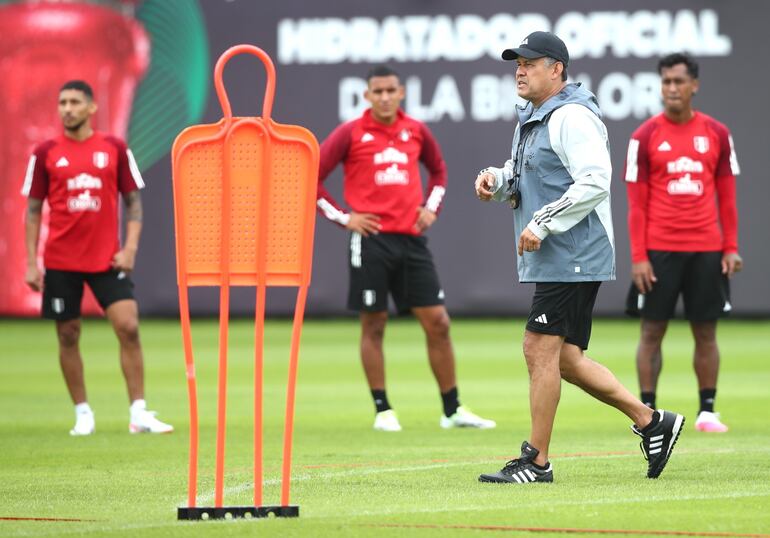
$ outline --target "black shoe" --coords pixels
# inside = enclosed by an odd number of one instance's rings
[[[665,467],[684,424],[685,417],[679,414],[658,409],[652,418],[658,421],[653,425],[649,425],[641,430],[634,425],[631,426],[632,431],[643,439],[639,445],[648,464],[647,478],[657,478]]]
[[[548,462],[545,469],[539,468],[532,463],[540,452],[526,441],[524,441],[521,447],[521,454],[520,458],[511,460],[498,472],[491,474],[483,474],[479,476],[479,482],[510,483],[553,482],[552,465]]]

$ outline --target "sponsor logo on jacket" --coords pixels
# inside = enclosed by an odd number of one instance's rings
[[[98,196],[91,196],[90,191],[87,190],[78,195],[68,198],[67,203],[67,207],[70,212],[99,211],[102,202]]]
[[[688,172],[684,176],[668,182],[667,189],[668,193],[672,195],[695,195],[699,196],[703,194],[703,184],[701,180],[693,180]]]
[[[701,173],[705,170],[702,162],[691,159],[688,157],[684,156],[672,161],[667,162],[667,172],[671,174],[678,173]]]
[[[389,147],[384,150],[374,155],[374,164],[376,165],[392,163],[407,164],[408,162],[408,155],[394,148]]]
[[[85,173],[81,173],[73,178],[67,179],[67,190],[94,189],[102,189],[102,180],[98,178]]]
[[[397,164],[393,164],[384,170],[380,170],[375,173],[375,183],[378,185],[395,185],[393,184],[405,185],[409,183],[409,175],[408,171],[399,169]]]

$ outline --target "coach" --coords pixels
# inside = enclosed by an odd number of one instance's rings
[[[479,476],[481,482],[526,483],[554,481],[548,453],[562,378],[621,411],[634,422],[633,430],[642,438],[642,448],[648,460],[648,477],[656,478],[665,466],[684,421],[682,415],[662,410],[652,411],[630,393],[608,369],[584,355],[590,339],[593,307],[601,282],[615,278],[614,245],[609,196],[611,168],[607,134],[595,96],[578,84],[567,84],[568,51],[562,40],[550,32],[533,32],[516,48],[503,50],[503,60],[516,60],[517,94],[529,103],[517,108],[519,123],[514,135],[511,157],[502,168],[488,168],[479,173],[474,186],[480,200],[508,201],[514,209],[514,228],[518,240],[517,257],[520,281],[537,283],[524,337],[523,349],[530,377],[531,438],[522,444],[520,457],[510,461],[498,472]]]

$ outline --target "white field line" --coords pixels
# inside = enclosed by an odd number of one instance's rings
[[[557,506],[588,505],[633,504],[660,501],[684,501],[770,497],[770,488],[754,492],[730,492],[711,495],[699,494],[672,497],[663,495],[606,499],[555,500],[550,498],[542,501],[528,500],[528,507],[541,507],[545,508]],[[28,532],[14,532],[14,536],[44,536],[83,535],[121,532],[135,530],[170,527],[186,523],[177,522],[174,518],[174,522],[121,525],[117,528],[113,522],[95,522],[92,528],[65,528],[65,523],[53,525],[45,531],[31,526]],[[292,482],[335,478],[349,476],[369,475],[408,471],[428,471],[432,469],[466,466],[484,462],[483,458],[479,460],[390,467],[381,467],[368,469],[358,468],[341,471],[296,475],[292,477]],[[366,516],[385,516],[393,514],[426,514],[448,512],[482,511],[490,509],[489,504],[443,507],[417,508],[398,507],[390,509],[352,511],[344,514],[345,517]],[[640,458],[641,454],[631,454],[609,455],[604,454],[593,456],[586,455],[557,457],[559,461],[592,459],[625,458]],[[734,449],[720,449],[718,450],[700,451],[682,450],[677,454],[707,455],[739,453]],[[225,488],[225,493],[232,494],[253,490],[251,483]],[[213,491],[198,495],[198,506],[211,501],[214,495]],[[770,453],[770,448],[740,449],[740,453]],[[314,519],[326,519],[340,517],[341,513],[313,515]],[[280,478],[273,478],[264,481],[265,485],[280,485]],[[183,499],[176,506],[184,506],[187,499]],[[223,521],[222,523],[236,524],[240,521]],[[207,525],[221,523],[210,521]]]
[[[437,469],[483,464],[483,459],[470,461],[445,462],[406,466],[363,468],[356,468],[342,471],[326,472],[319,474],[294,474],[291,479],[292,483],[310,480],[316,481],[351,476],[371,475],[410,471],[426,471]],[[558,461],[597,459],[641,458],[641,450],[639,454],[600,454],[595,456],[587,455],[565,456],[554,458]],[[224,488],[224,494],[236,494],[248,491],[253,491],[253,482]],[[730,454],[738,452],[733,449],[719,449],[706,452],[680,451],[676,454]],[[198,507],[214,500],[214,490],[203,493],[199,493],[197,499]],[[264,486],[275,485],[280,485],[281,478],[270,478],[263,481]],[[751,452],[770,453],[770,448],[760,448],[756,449],[741,450],[742,453]],[[187,502],[185,498],[177,506],[184,506]]]

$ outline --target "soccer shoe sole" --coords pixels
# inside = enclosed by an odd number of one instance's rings
[[[504,484],[502,483],[519,484],[548,483],[553,483],[553,478],[552,476],[548,479],[537,480],[533,482],[532,481],[522,482],[518,482],[514,479],[510,479],[496,475],[491,475],[483,474],[478,477],[478,481],[484,483],[497,483]]]

